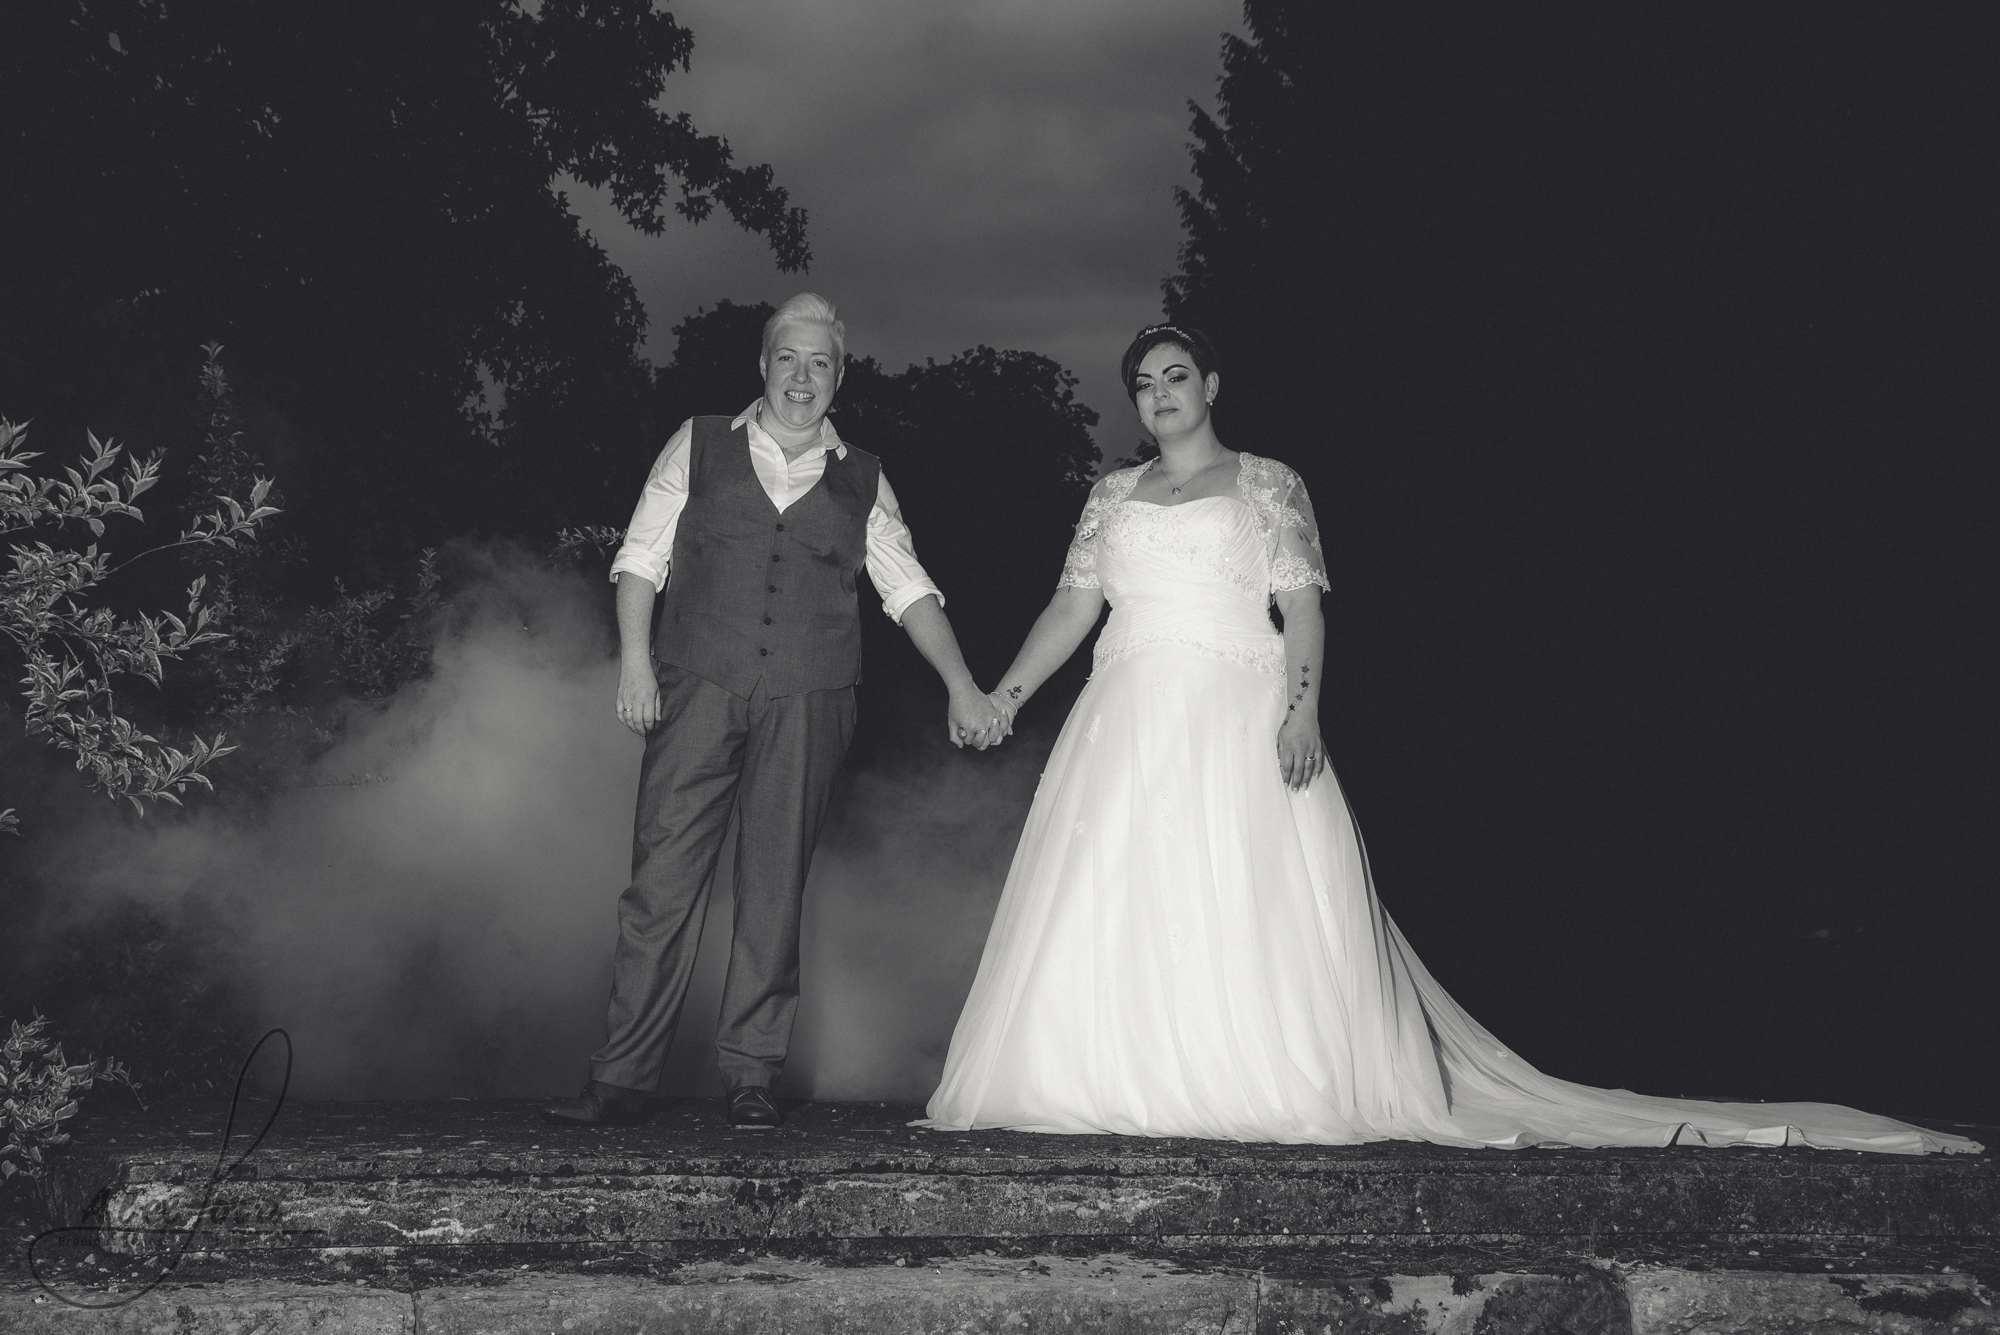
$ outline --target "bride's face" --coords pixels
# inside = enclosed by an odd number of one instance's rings
[[[1215,372],[1203,379],[1196,375],[1193,359],[1185,350],[1172,344],[1163,344],[1147,352],[1133,377],[1136,385],[1134,400],[1143,427],[1157,440],[1182,436],[1201,428],[1209,419],[1209,404],[1220,381]]]

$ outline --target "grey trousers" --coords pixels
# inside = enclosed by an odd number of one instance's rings
[[[591,1057],[593,1079],[635,1090],[654,1091],[666,1062],[695,963],[706,910],[731,810],[741,811],[735,865],[733,937],[717,1032],[717,1059],[726,1087],[770,1086],[783,1066],[798,1004],[801,895],[834,782],[852,737],[856,708],[852,687],[768,698],[760,684],[747,700],[676,666],[657,665],[663,718],[646,740],[634,826],[632,881],[619,900],[619,926],[605,1044]]]

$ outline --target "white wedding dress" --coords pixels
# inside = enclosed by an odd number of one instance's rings
[[[1128,499],[1144,467],[1102,478],[1084,510],[1061,582],[1102,588],[1113,609],[1083,690],[1048,760],[924,1126],[945,1130],[986,1128],[1334,1144],[1405,1138],[1459,1146],[1803,1145],[1889,1152],[1979,1151],[1978,1143],[1831,1104],[1713,1104],[1591,1088],[1545,1076],[1485,1031],[1430,976],[1378,901],[1351,814],[1331,772],[1295,794],[1280,780],[1274,740],[1286,707],[1284,644],[1267,611],[1273,592],[1326,584],[1312,513],[1296,474],[1281,464],[1243,453],[1234,495],[1163,506]]]

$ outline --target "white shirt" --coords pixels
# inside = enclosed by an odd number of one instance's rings
[[[687,500],[693,419],[688,420],[670,438],[651,469],[625,537],[610,569],[613,582],[622,571],[645,576],[660,591],[667,583],[675,534]],[[934,596],[942,606],[944,596],[917,561],[911,534],[885,475],[879,475],[877,494],[867,520],[865,570],[881,597],[884,612],[900,625],[904,611],[924,596]],[[730,428],[746,427],[753,470],[780,514],[808,493],[824,474],[828,452],[844,459],[847,451],[829,419],[822,419],[817,440],[796,458],[791,458],[757,420],[761,398],[733,420]]]

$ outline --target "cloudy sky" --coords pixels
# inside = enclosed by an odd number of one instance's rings
[[[892,371],[929,356],[942,360],[978,343],[1044,352],[1080,376],[1079,397],[1110,419],[1121,412],[1114,362],[1133,330],[1159,317],[1161,279],[1172,271],[1181,234],[1171,189],[1190,184],[1188,99],[1213,109],[1222,33],[1241,30],[1240,0],[675,0],[670,9],[695,36],[692,70],[670,81],[666,104],[729,141],[740,164],[769,163],[794,202],[810,210],[811,272],[779,274],[765,245],[719,218],[650,238],[626,228],[604,201],[572,192],[588,225],[637,284],[651,316],[654,360],[671,355],[671,328],[683,315],[721,299],[776,302],[805,286],[836,300],[850,329],[850,351],[876,357]],[[1100,445],[1121,449],[1135,433],[1115,419],[1099,430]]]

